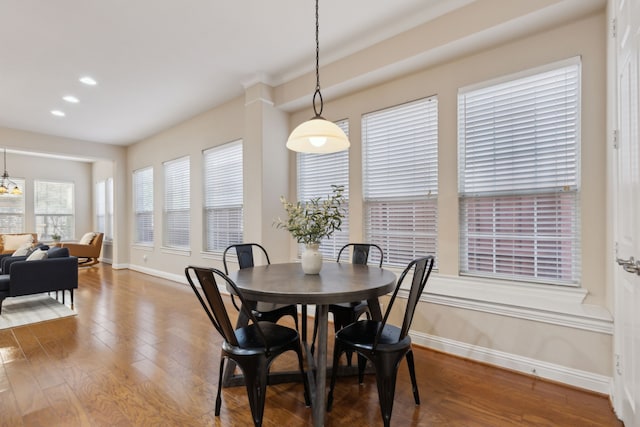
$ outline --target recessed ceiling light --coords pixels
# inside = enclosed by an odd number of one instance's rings
[[[66,114],[62,111],[58,110],[52,110],[50,111],[52,115],[60,117],[64,117],[65,115]]]
[[[79,101],[80,100],[76,97],[71,95],[67,95],[61,98],[67,102],[72,103],[78,103]]]
[[[86,85],[88,85],[93,86],[97,84],[97,81],[91,77],[89,76],[84,76],[79,79],[80,82]]]

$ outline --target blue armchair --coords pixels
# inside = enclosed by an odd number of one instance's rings
[[[56,291],[63,291],[63,300],[65,290],[70,290],[71,304],[73,304],[73,290],[78,288],[78,261],[77,257],[70,256],[67,248],[48,248],[46,259],[27,261],[26,257],[0,256],[0,315],[2,308],[2,304],[5,298]]]

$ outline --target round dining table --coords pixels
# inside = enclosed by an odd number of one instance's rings
[[[325,417],[328,326],[328,305],[333,304],[367,300],[372,318],[378,320],[382,318],[378,297],[386,294],[393,290],[396,282],[396,275],[390,271],[379,267],[346,263],[324,262],[320,274],[310,275],[303,272],[300,263],[292,263],[272,264],[241,269],[230,273],[229,277],[233,280],[246,300],[287,304],[315,305],[318,322],[317,349],[315,353],[316,376],[309,374],[314,427],[323,426]],[[307,351],[307,358],[312,353]]]

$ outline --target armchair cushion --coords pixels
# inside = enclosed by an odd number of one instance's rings
[[[46,259],[48,255],[47,251],[41,250],[43,249],[39,249],[30,254],[26,259],[26,261],[30,261],[41,260]]]
[[[87,245],[91,244],[96,235],[96,233],[92,232],[87,232],[89,233],[85,233],[79,241],[78,244],[82,244]]]

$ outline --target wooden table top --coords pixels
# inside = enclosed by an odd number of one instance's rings
[[[374,298],[385,294],[393,290],[396,282],[396,277],[394,273],[378,267],[346,263],[324,262],[320,273],[316,275],[308,275],[304,273],[299,263],[293,263],[273,264],[242,269],[232,272],[229,276],[240,289],[245,297],[250,300],[294,304],[328,304],[341,303]]]

